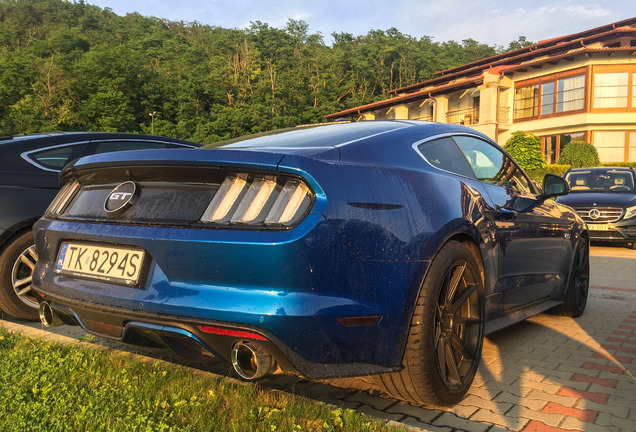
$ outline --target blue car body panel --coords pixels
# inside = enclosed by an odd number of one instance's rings
[[[269,339],[296,370],[307,376],[339,376],[394,371],[400,369],[409,328],[420,286],[437,252],[451,238],[473,243],[479,253],[485,279],[486,315],[495,324],[492,331],[528,316],[523,306],[540,302],[543,310],[563,299],[576,239],[584,234],[584,225],[569,208],[508,193],[507,200],[515,205],[524,224],[514,225],[500,216],[496,194],[484,182],[435,169],[412,146],[419,141],[449,133],[478,135],[464,127],[413,122],[372,122],[361,124],[327,126],[229,144],[221,149],[147,151],[85,157],[63,174],[65,180],[133,167],[162,182],[161,173],[175,167],[218,167],[225,170],[245,170],[292,175],[303,179],[313,192],[313,204],[307,216],[291,229],[248,229],[144,223],[45,217],[34,226],[40,259],[34,275],[34,285],[42,297],[73,315],[89,331],[125,341],[127,325],[151,328],[167,323],[197,338],[205,338],[189,323],[212,324],[253,331]],[[66,241],[133,246],[147,251],[146,268],[139,287],[130,287],[57,273],[54,268],[60,243]],[[538,272],[530,275],[522,268],[529,260],[522,244],[536,244],[538,238],[547,241],[547,246],[530,258]],[[378,317],[363,325],[342,325],[339,318]],[[229,354],[214,346],[209,350],[227,360]],[[553,215],[536,222],[537,211]],[[545,292],[538,296],[537,286]]]

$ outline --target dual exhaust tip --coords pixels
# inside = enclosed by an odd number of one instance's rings
[[[270,353],[260,346],[256,344],[247,342],[238,342],[234,346],[231,352],[231,360],[233,368],[240,377],[247,380],[251,380],[259,378],[276,371],[276,363]],[[39,318],[43,325],[48,328],[60,326],[66,323],[60,315],[51,307],[50,303],[44,301],[39,304]]]

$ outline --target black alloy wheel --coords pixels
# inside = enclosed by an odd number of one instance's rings
[[[582,315],[586,307],[588,297],[590,264],[589,257],[589,246],[587,242],[584,238],[580,238],[575,248],[568,284],[563,303],[552,309],[553,313],[566,316],[577,317]]]
[[[483,334],[484,321],[481,312],[481,299],[479,291],[481,287],[477,275],[469,269],[467,260],[460,259],[446,272],[435,316],[435,340],[434,344],[439,375],[448,389],[460,389],[471,383],[474,376],[476,360],[478,364]]]

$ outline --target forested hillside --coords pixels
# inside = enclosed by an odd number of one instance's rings
[[[60,0],[0,0],[0,135],[51,131],[78,130],[134,132],[151,133],[150,113],[154,113],[153,133],[208,143],[248,133],[319,121],[326,114],[384,98],[390,90],[428,79],[437,71],[495,54],[503,49],[482,44],[473,40],[436,42],[427,37],[417,39],[396,30],[370,30],[366,35],[333,34],[334,44],[326,45],[321,34],[309,34],[306,22],[290,20],[283,30],[256,21],[248,29],[229,29],[193,23],[175,22],[133,14],[122,16],[86,3]],[[520,47],[525,39],[510,43],[509,48]]]

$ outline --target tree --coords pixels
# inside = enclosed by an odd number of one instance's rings
[[[559,156],[557,163],[561,165],[569,165],[574,168],[587,167],[594,167],[599,165],[600,163],[599,155],[597,149],[589,143],[581,141],[573,141],[565,145]]]
[[[517,40],[510,43],[506,51],[510,51],[520,49],[534,44],[534,42],[528,41],[525,36],[520,36]]]
[[[0,135],[63,130],[104,130],[126,132],[151,132],[151,119],[147,113],[156,111],[154,132],[206,143],[244,134],[307,123],[319,123],[326,114],[384,99],[393,90],[431,78],[434,72],[463,64],[496,53],[496,49],[467,38],[462,42],[436,43],[426,36],[418,40],[395,29],[371,30],[364,36],[336,32],[332,46],[326,45],[320,33],[312,34],[304,21],[290,19],[282,29],[258,21],[245,29],[227,29],[195,23],[174,22],[133,13],[121,17],[108,8],[102,9],[79,0],[0,0]]]
[[[514,133],[504,146],[504,148],[519,164],[524,170],[531,170],[544,167],[546,164],[541,152],[541,143],[540,138],[534,135],[527,135],[522,130]]]

